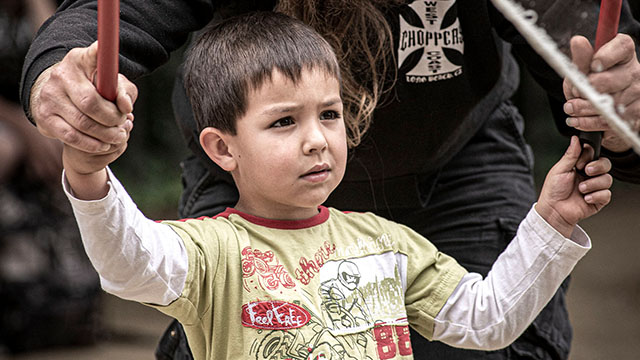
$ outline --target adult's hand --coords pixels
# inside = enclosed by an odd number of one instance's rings
[[[634,40],[626,34],[618,34],[615,38],[605,44],[596,52],[586,38],[581,36],[576,36],[571,39],[571,47],[572,61],[583,73],[587,74],[589,81],[597,91],[611,95],[614,100],[616,108],[622,117],[630,123],[632,129],[636,132],[640,131],[640,64],[636,56]],[[568,114],[567,125],[582,131],[604,131],[602,146],[614,152],[624,152],[632,147],[611,130],[605,119],[600,116],[594,106],[580,95],[578,91],[566,78],[562,87],[567,101],[564,106],[564,110]]]
[[[69,146],[85,152],[98,154],[116,151],[127,141],[132,124],[126,117],[131,113],[137,96],[137,87],[122,74],[118,75],[117,94],[115,103],[106,100],[98,93],[93,81],[97,66],[97,41],[88,47],[72,49],[61,61],[43,72],[36,81],[32,89],[30,100],[30,113],[41,133],[48,137],[58,139]]]

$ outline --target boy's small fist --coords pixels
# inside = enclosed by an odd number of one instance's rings
[[[543,218],[566,237],[570,236],[574,227],[578,222],[595,214],[611,201],[610,188],[613,182],[612,177],[608,173],[611,169],[611,162],[605,158],[589,161],[593,155],[592,149],[586,146],[582,152],[578,139],[574,136],[565,154],[550,170],[545,180],[536,209]],[[577,173],[576,169],[584,169],[590,177],[585,179]]]
[[[84,175],[91,174],[100,171],[117,159],[126,150],[128,141],[133,125],[133,114],[128,114],[126,123],[119,127],[125,141],[117,145],[111,145],[106,151],[99,153],[91,153],[80,150],[65,144],[63,148],[63,166],[67,172],[72,171],[77,174]]]

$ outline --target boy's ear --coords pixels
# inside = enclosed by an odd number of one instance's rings
[[[231,135],[213,127],[207,127],[201,131],[199,139],[202,147],[209,158],[226,171],[234,171],[237,165],[234,157],[229,151],[228,143],[232,135]]]

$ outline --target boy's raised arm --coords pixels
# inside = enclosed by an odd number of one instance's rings
[[[590,241],[587,235],[577,226],[577,222],[596,213],[610,201],[611,194],[609,190],[613,179],[607,173],[611,168],[610,162],[605,158],[586,163],[592,154],[587,149],[582,155],[577,137],[573,137],[567,151],[559,162],[549,171],[538,202],[519,226],[516,236],[496,261],[484,280],[480,274],[472,273],[465,275],[436,317],[433,338],[456,347],[489,350],[494,350],[508,346],[520,336],[551,298],[579,260],[590,249]],[[589,179],[580,178],[575,169],[583,169],[585,165]]]
[[[90,201],[78,199],[72,192],[67,181],[64,185],[67,196],[70,200],[86,252],[93,265],[100,277],[101,286],[105,291],[125,299],[161,305],[166,305],[178,298],[182,291],[186,279],[188,267],[188,259],[185,247],[179,235],[167,225],[155,222],[145,217],[110,170],[108,168],[101,171],[108,178],[105,184],[108,194],[102,198]]]
[[[131,112],[123,125],[117,128],[125,141],[118,145],[111,145],[105,152],[91,153],[80,150],[65,143],[62,157],[64,169],[63,186],[72,206],[85,249],[89,258],[99,274],[102,287],[105,291],[126,299],[162,305],[166,305],[178,298],[184,285],[188,267],[188,261],[185,248],[180,238],[169,226],[157,223],[145,217],[137,208],[126,191],[107,167],[125,151],[132,126],[133,116]],[[84,69],[89,76],[95,72],[96,45],[75,50],[88,59],[87,64],[93,64]],[[118,93],[135,86],[120,74],[118,81]],[[99,123],[88,118],[83,121]]]
[[[101,152],[90,153],[83,151],[64,143],[63,156],[63,164],[68,182],[76,197],[83,200],[95,200],[104,197],[108,192],[106,166],[117,159],[126,149],[129,134],[133,126],[133,113],[123,114],[125,120],[122,125],[111,127],[122,141],[117,144],[113,144]],[[92,78],[96,71],[97,65],[97,43],[94,42],[90,47],[73,49],[75,57],[86,59],[82,63],[82,72],[87,74],[86,78]],[[120,98],[131,92],[137,93],[136,86],[120,73],[118,78],[117,93]],[[94,127],[109,128],[101,124],[100,119],[92,119],[84,115],[74,121],[92,123]],[[91,86],[80,80],[68,79],[74,87]],[[67,136],[71,137],[73,133],[69,131]]]

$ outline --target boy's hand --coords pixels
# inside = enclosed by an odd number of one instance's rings
[[[99,153],[92,153],[79,150],[67,144],[64,144],[62,156],[63,160],[63,165],[67,173],[72,172],[83,175],[91,174],[100,171],[115,160],[126,150],[127,142],[125,142],[119,145],[112,145],[110,149],[107,151]],[[133,114],[127,114],[127,122],[131,122],[131,127],[132,125]],[[129,136],[129,131],[126,131],[126,140],[128,140]]]
[[[84,200],[95,200],[103,198],[107,193],[108,189],[107,182],[106,166],[116,160],[125,150],[127,146],[127,141],[119,145],[112,145],[109,150],[101,153],[91,153],[83,151],[64,143],[62,155],[62,161],[65,171],[66,178],[72,190],[75,197]],[[132,125],[133,114],[128,114],[126,121]],[[129,139],[129,130],[126,134]]]
[[[569,147],[564,155],[551,169],[547,175],[535,210],[552,226],[567,238],[571,236],[575,225],[581,220],[592,216],[610,202],[611,196],[610,188],[612,184],[612,177],[608,173],[611,168],[611,163],[608,159],[604,158],[588,162],[593,156],[593,149],[587,146],[581,155],[581,148],[577,137],[573,135]],[[583,169],[590,178],[586,179],[577,174],[576,169]]]

